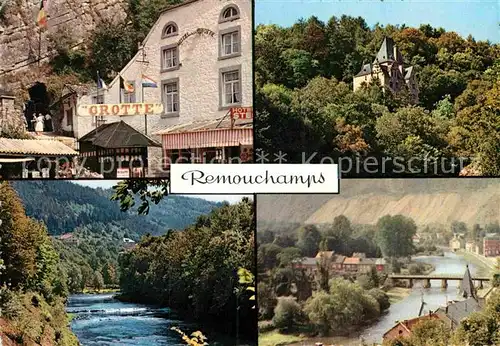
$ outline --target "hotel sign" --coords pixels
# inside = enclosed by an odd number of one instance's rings
[[[97,104],[81,105],[78,107],[77,114],[80,116],[122,116],[145,115],[163,114],[164,109],[163,104],[159,103],[124,103],[120,104]]]
[[[181,45],[185,40],[191,36],[196,34],[200,35],[204,34],[214,37],[215,33],[209,29],[203,28],[199,28],[194,31],[186,33],[181,37],[177,43],[177,45]]]
[[[242,120],[243,119],[253,119],[253,111],[252,107],[236,107],[230,109],[230,115],[231,119],[235,120],[238,119]]]

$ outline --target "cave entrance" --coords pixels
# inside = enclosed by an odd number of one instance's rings
[[[50,98],[45,83],[37,82],[28,89],[30,99],[25,104],[24,114],[27,122],[28,131],[33,132],[53,132],[52,114],[50,112]]]

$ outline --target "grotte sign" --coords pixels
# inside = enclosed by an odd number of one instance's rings
[[[163,104],[159,103],[124,103],[120,104],[99,104],[79,105],[77,112],[79,116],[122,116],[143,115],[147,115],[162,114],[164,109]]]

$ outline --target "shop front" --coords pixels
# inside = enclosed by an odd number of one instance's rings
[[[162,136],[162,146],[164,153],[164,168],[168,170],[171,163],[251,163],[253,159],[253,123],[251,119],[247,120],[238,119],[234,122],[230,118],[222,119],[201,121],[185,124],[175,126],[157,133]]]
[[[101,173],[106,178],[141,178],[147,176],[148,162],[148,147],[161,147],[161,144],[139,132],[129,125],[122,121],[102,125],[85,135],[79,140],[80,148],[81,164],[92,171]]]
[[[0,138],[0,179],[25,179],[48,178],[65,178],[66,176],[60,172],[67,167],[71,169],[74,167],[74,159],[78,156],[78,152],[56,140],[18,139]]]

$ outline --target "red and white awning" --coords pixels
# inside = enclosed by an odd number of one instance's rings
[[[164,150],[187,149],[217,147],[231,147],[243,145],[253,145],[253,132],[252,128],[239,128],[229,129],[225,129],[215,129],[200,131],[176,133],[162,134],[162,144]]]

